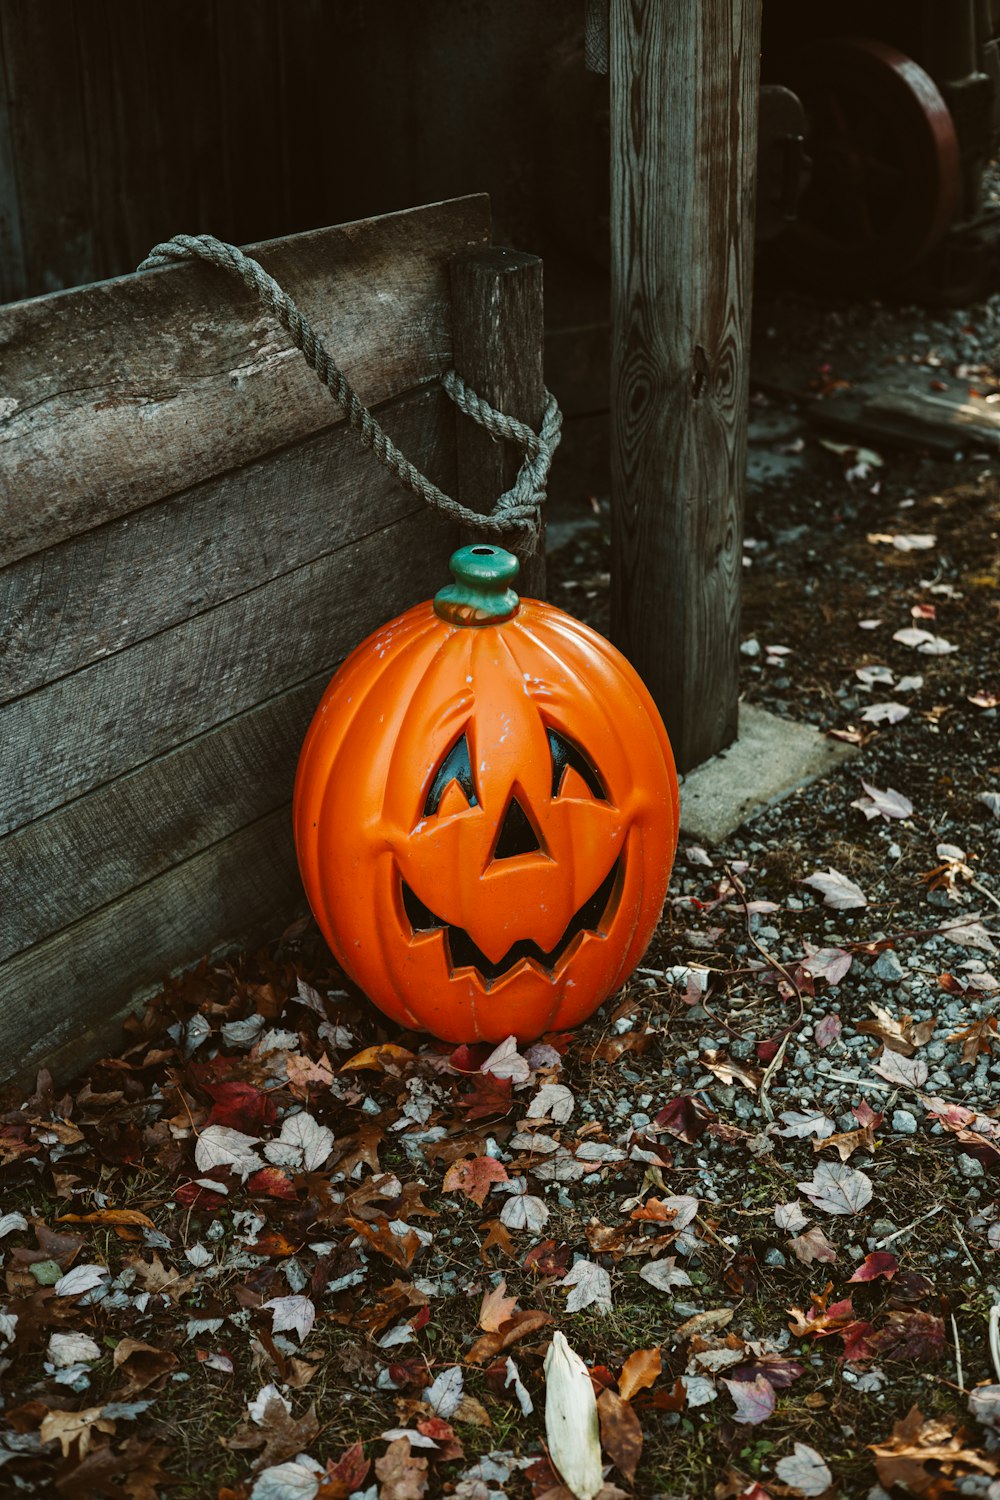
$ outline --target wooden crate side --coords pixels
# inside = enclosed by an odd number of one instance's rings
[[[163,498],[332,425],[332,399],[274,320],[239,282],[212,267],[187,263],[0,308],[0,341],[7,415],[0,421],[0,566]],[[310,317],[366,403],[374,405],[439,376],[451,364],[451,325],[446,263],[452,256],[485,243],[489,236],[489,199],[480,195],[249,247]]]
[[[343,423],[314,437],[21,560],[0,571],[0,705],[82,669],[332,551],[350,540],[413,513],[422,503],[403,489],[361,444],[357,435]],[[379,420],[407,455],[447,491],[455,488],[455,418],[453,405],[436,385],[412,392],[377,410]]]
[[[451,524],[421,508],[404,520],[368,536],[0,709],[0,742],[7,747],[4,779],[0,786],[0,833],[7,833],[199,735],[314,674],[319,664],[337,662],[347,642],[360,640],[390,614],[427,596],[429,580],[447,576],[447,560],[455,535]]]
[[[72,1042],[72,1067],[75,1072],[100,1053],[100,1043],[91,1049],[81,1037],[89,1031],[105,1037],[104,1023],[120,1015],[134,997],[152,992],[170,971],[230,944],[254,941],[279,929],[283,918],[304,904],[294,854],[289,807],[283,807],[37,946],[0,965],[0,1080],[21,1075]]]
[[[240,716],[0,839],[0,962],[44,940],[254,821],[290,802],[298,754],[308,725],[331,674],[332,667]]]

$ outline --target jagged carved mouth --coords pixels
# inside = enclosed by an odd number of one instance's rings
[[[551,977],[559,961],[579,934],[588,931],[602,937],[601,927],[609,922],[617,903],[620,890],[623,855],[619,857],[601,884],[573,916],[555,947],[547,953],[531,939],[523,939],[513,944],[498,961],[493,962],[481,950],[466,930],[448,923],[434,914],[420,899],[401,876],[401,885],[403,905],[414,935],[437,930],[443,930],[451,971],[474,967],[486,987],[500,979],[522,961],[531,960]]]

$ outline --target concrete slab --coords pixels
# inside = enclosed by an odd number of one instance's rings
[[[856,747],[828,738],[815,728],[780,717],[752,705],[740,704],[739,737],[733,745],[687,775],[680,785],[680,817],[682,833],[705,844],[717,844],[763,809],[831,771],[858,753]]]

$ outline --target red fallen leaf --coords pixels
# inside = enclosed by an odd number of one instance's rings
[[[948,993],[957,996],[964,996],[966,992],[966,987],[954,975],[949,972],[944,972],[938,975],[937,980],[938,985]]]
[[[494,1049],[490,1044],[461,1044],[450,1054],[449,1061],[451,1067],[457,1072],[473,1075],[479,1073],[482,1064]]]
[[[549,1490],[557,1490],[561,1493],[565,1493],[560,1476],[556,1472],[548,1458],[543,1456],[528,1466],[523,1472],[531,1487],[535,1500],[540,1500]]]
[[[530,1269],[542,1276],[551,1276],[562,1278],[569,1266],[572,1250],[569,1245],[563,1244],[557,1248],[555,1240],[546,1239],[530,1250],[524,1257],[523,1263],[524,1269]]]
[[[617,1383],[616,1378],[609,1368],[604,1365],[597,1365],[589,1368],[591,1381],[595,1396],[597,1396]]]
[[[388,1367],[389,1375],[394,1384],[403,1389],[418,1387],[422,1389],[426,1386],[427,1378],[427,1367],[425,1361],[419,1357],[414,1357],[409,1359],[391,1362]]]
[[[494,1183],[508,1181],[508,1173],[503,1163],[490,1156],[485,1155],[458,1160],[449,1167],[444,1179],[443,1191],[447,1193],[460,1192],[481,1207]]]
[[[247,1179],[246,1188],[250,1195],[289,1201],[297,1201],[298,1195],[294,1184],[288,1174],[276,1167],[266,1167],[254,1173]]]
[[[874,1110],[863,1100],[857,1105],[852,1107],[852,1112],[857,1120],[859,1125],[863,1129],[876,1129],[882,1124],[884,1117],[884,1112]]]
[[[649,1404],[657,1410],[673,1412],[679,1412],[684,1409],[686,1402],[686,1392],[683,1381],[678,1375],[671,1391],[653,1391]]]
[[[203,1174],[202,1180],[184,1183],[174,1191],[173,1197],[186,1207],[216,1212],[225,1204],[228,1195],[223,1184],[229,1177],[228,1168],[214,1168]],[[220,1181],[220,1187],[217,1192],[205,1185],[208,1180]]]
[[[605,1389],[600,1395],[597,1403],[600,1423],[601,1442],[608,1456],[630,1484],[634,1481],[635,1471],[642,1453],[643,1435],[639,1420],[631,1406],[611,1389]]]
[[[932,1363],[943,1357],[946,1348],[944,1320],[940,1317],[920,1310],[890,1310],[886,1325],[868,1338],[868,1342],[876,1354],[884,1358]]]
[[[361,1442],[357,1441],[343,1452],[339,1460],[334,1465],[331,1460],[327,1460],[327,1473],[330,1478],[341,1481],[347,1488],[348,1493],[362,1488],[370,1468],[370,1460],[365,1458]]]
[[[733,1368],[731,1372],[733,1380],[752,1381],[759,1375],[763,1375],[775,1389],[785,1389],[804,1374],[804,1367],[796,1361],[784,1358],[776,1354],[764,1354],[755,1357]]]
[[[758,1375],[752,1382],[745,1382],[722,1377],[722,1382],[730,1392],[736,1408],[733,1418],[737,1423],[755,1425],[765,1420],[773,1413],[776,1403],[775,1387],[762,1375]]]
[[[660,1129],[689,1144],[693,1144],[700,1137],[713,1113],[699,1098],[691,1094],[681,1094],[668,1102],[655,1117],[653,1123]]]
[[[205,1083],[201,1086],[214,1102],[206,1124],[218,1124],[239,1130],[248,1135],[261,1136],[264,1128],[271,1125],[276,1117],[276,1106],[272,1097],[247,1082],[230,1081],[221,1083]]]
[[[755,1051],[759,1061],[766,1063],[770,1063],[776,1055],[779,1049],[781,1038],[775,1040],[771,1039],[762,1041],[756,1044]]]
[[[426,1326],[430,1318],[430,1304],[426,1304],[420,1308],[410,1321],[410,1326],[414,1332],[419,1332]]]
[[[464,1458],[464,1450],[451,1424],[439,1416],[432,1417],[419,1419],[416,1424],[417,1430],[423,1435],[430,1438],[439,1445],[438,1460],[446,1462]]]
[[[863,1320],[855,1320],[838,1331],[844,1342],[844,1360],[856,1362],[873,1358],[874,1352],[868,1340],[874,1326],[871,1322]]]
[[[935,1289],[928,1277],[916,1272],[908,1270],[900,1272],[893,1283],[889,1300],[889,1307],[905,1306],[918,1303],[934,1293]]]
[[[863,1262],[849,1279],[849,1282],[869,1282],[881,1277],[891,1280],[899,1271],[899,1264],[897,1258],[892,1253],[885,1251],[878,1251],[866,1255]]]
[[[498,1078],[492,1074],[484,1074],[480,1072],[471,1079],[472,1087],[470,1092],[463,1096],[463,1102],[466,1106],[465,1119],[470,1120],[487,1117],[497,1114],[505,1114],[511,1109],[513,1084],[510,1078]]]

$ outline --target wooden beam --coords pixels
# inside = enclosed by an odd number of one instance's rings
[[[613,637],[643,676],[661,710],[682,772],[714,754],[736,738],[743,481],[747,435],[748,366],[761,0],[611,0],[611,82]]]
[[[544,408],[542,262],[537,256],[501,248],[487,248],[457,257],[450,266],[455,368],[469,386],[498,410],[523,421],[538,432]],[[463,503],[485,513],[514,482],[524,455],[512,444],[498,442],[460,413],[457,428],[459,496]],[[536,553],[530,558],[510,541],[506,545],[519,553],[522,570],[516,585],[525,596],[545,597],[544,533]],[[484,540],[480,534],[467,540]]]

